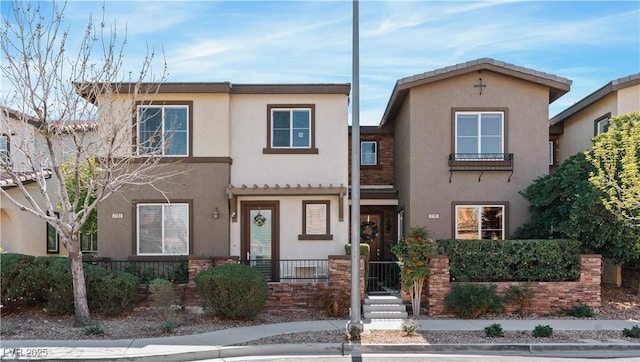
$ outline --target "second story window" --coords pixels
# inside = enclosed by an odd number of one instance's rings
[[[9,142],[8,136],[3,134],[4,135],[0,135],[0,161],[2,164],[6,164],[10,163]]]
[[[609,119],[610,115],[609,114],[600,118],[595,121],[595,135],[598,135],[607,131],[609,127]]]
[[[477,160],[489,160],[502,159],[504,151],[504,112],[455,112],[455,149],[456,159]]]
[[[271,121],[272,123],[272,148],[311,148],[311,113],[310,109],[272,109]]]
[[[137,112],[137,155],[148,155],[177,156],[188,156],[189,152],[188,136],[189,116],[189,107],[185,105],[166,105],[162,106],[139,106]]]
[[[373,141],[361,141],[361,166],[372,166],[377,165],[377,142]]]
[[[292,153],[309,154],[318,154],[315,142],[315,105],[267,105],[267,112],[268,117],[267,126],[267,147],[263,149],[263,153],[280,154]]]

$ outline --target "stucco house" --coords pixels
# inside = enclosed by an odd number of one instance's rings
[[[46,163],[39,163],[49,158],[42,130],[42,123],[38,117],[26,114],[8,107],[0,106],[0,155],[2,163],[0,167],[0,186],[6,194],[2,193],[0,200],[0,246],[4,251],[38,256],[47,254],[66,255],[67,251],[60,243],[55,229],[43,220],[22,210],[8,199],[12,198],[23,205],[30,205],[20,188],[19,183],[23,185],[41,208],[46,209],[46,204],[40,190],[38,179],[42,180],[54,205],[57,203],[56,198],[58,185]],[[90,141],[95,124],[91,122],[73,121],[50,122],[58,132],[53,140],[59,162],[64,160],[72,142],[69,133],[72,127],[75,132],[82,132],[82,140]],[[82,234],[82,250],[91,253],[97,249],[96,239]],[[31,158],[36,162],[33,166],[27,159]]]
[[[561,77],[488,58],[483,58],[403,78],[396,82],[380,124],[381,128],[392,127],[394,135],[394,184],[398,191],[398,213],[403,225],[397,227],[405,230],[412,226],[426,225],[435,239],[506,239],[520,225],[529,220],[528,203],[519,193],[537,177],[548,173],[547,157],[549,104],[569,91],[571,81]]]
[[[625,114],[634,111],[640,111],[640,73],[629,75],[609,82],[550,119],[549,137],[550,157],[550,167],[551,171],[574,154],[591,149],[593,145],[593,137],[607,130],[609,119],[614,116]],[[603,283],[622,285],[622,275],[621,266],[613,264],[611,260],[603,259],[604,267],[602,277]]]
[[[162,83],[154,94],[136,102],[135,109],[114,110],[131,114],[133,147],[141,158],[146,157],[143,146],[166,141],[162,149],[165,170],[175,170],[175,176],[155,186],[129,187],[118,196],[112,196],[99,205],[99,256],[115,259],[170,260],[180,257],[236,256],[243,260],[301,258],[323,258],[341,251],[348,237],[347,198],[347,141],[349,84],[257,85],[222,83]],[[108,107],[112,113],[120,100],[130,96],[125,85],[113,100],[95,99],[101,111],[101,122],[109,121]],[[271,278],[278,279],[283,275],[273,262]],[[169,191],[167,200],[155,188]]]
[[[640,110],[640,73],[629,75],[609,82],[550,119],[549,141],[553,151],[551,164],[554,168],[576,153],[591,149],[593,136],[606,131],[610,117]]]

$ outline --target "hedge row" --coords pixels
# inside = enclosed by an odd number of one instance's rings
[[[450,277],[452,281],[467,282],[533,281],[542,282],[577,281],[580,276],[580,257],[581,245],[579,241],[562,239],[542,240],[440,240],[437,242],[448,256],[450,265]]]
[[[72,276],[70,264],[70,260],[66,257],[55,257],[49,256],[37,257],[19,254],[3,253],[0,257],[1,299],[3,313],[16,311],[33,306],[44,305],[48,314],[59,314],[72,313],[74,309]],[[91,311],[109,316],[116,315],[133,310],[137,299],[137,292],[138,278],[130,274],[124,272],[109,270],[94,265],[84,264],[85,283],[87,290],[88,303]]]

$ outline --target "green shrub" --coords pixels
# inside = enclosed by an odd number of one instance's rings
[[[416,321],[412,319],[408,319],[408,320],[403,321],[401,326],[404,336],[412,336],[417,333],[420,327],[420,324],[416,322]]]
[[[504,332],[502,326],[498,323],[494,323],[484,328],[485,336],[488,338],[504,337]]]
[[[137,277],[125,272],[114,270],[109,270],[96,266],[85,264],[85,283],[87,287],[88,302],[90,309],[106,316],[116,316],[133,310],[137,301],[138,295],[137,289],[139,281]]]
[[[37,264],[36,257],[22,254],[0,253],[0,260],[0,295],[3,313],[17,311],[35,304],[40,303],[44,300],[44,280],[37,273]]]
[[[167,275],[167,279],[172,282],[178,284],[183,284],[188,283],[189,277],[189,273],[188,262],[184,261],[177,260],[177,261],[171,264],[168,271]]]
[[[528,307],[530,306],[534,296],[534,291],[529,284],[526,284],[522,286],[510,286],[507,291],[505,296],[507,300],[511,302],[516,303],[520,306],[520,316],[526,316]]]
[[[553,329],[551,326],[547,325],[536,325],[532,333],[532,336],[536,338],[546,338],[551,337],[553,333]]]
[[[159,328],[162,333],[166,334],[170,334],[177,325],[177,324],[174,319],[170,318],[167,318],[162,321]]]
[[[479,282],[522,281],[541,281],[550,282],[579,280],[580,272],[580,259],[581,243],[575,240],[475,240],[471,242],[467,240],[439,240],[440,249],[444,249],[450,260],[450,277],[452,281]]]
[[[202,298],[203,306],[206,312],[223,318],[234,319],[254,319],[266,303],[268,296],[268,285],[265,276],[259,271],[243,264],[225,264],[198,273],[195,277],[196,288],[198,295]]]
[[[171,307],[174,302],[175,296],[173,284],[167,280],[157,278],[151,281],[149,285],[149,290],[151,294],[151,302],[154,307],[160,310],[162,317],[166,319],[170,317],[171,313]]]
[[[636,338],[640,338],[640,325],[636,325],[631,328],[624,328],[622,334],[626,337]]]
[[[98,324],[93,324],[95,325],[91,325],[84,327],[84,334],[87,335],[101,335],[105,334],[105,331],[102,325]]]
[[[581,318],[589,318],[594,316],[594,311],[592,307],[585,305],[579,305],[581,306],[577,306],[570,308],[566,309],[562,309],[560,312],[563,314],[574,317]]]
[[[452,313],[457,316],[466,319],[472,319],[477,318],[489,312],[500,312],[503,308],[503,301],[501,297],[497,295],[495,285],[488,286],[480,284],[467,283],[454,285],[451,291],[444,299],[445,311]]]
[[[48,314],[55,315],[72,313],[74,310],[74,300],[73,279],[71,271],[70,259],[66,257],[53,257],[46,256],[42,257],[38,257],[39,268],[46,279],[48,284],[45,295],[46,303],[46,310]]]

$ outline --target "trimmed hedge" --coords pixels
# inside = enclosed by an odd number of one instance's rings
[[[461,282],[489,282],[512,281],[553,282],[580,280],[580,259],[581,243],[575,240],[561,239],[549,239],[547,240],[439,240],[440,249],[444,249],[449,258],[451,280]]]
[[[204,310],[208,313],[225,319],[254,319],[260,312],[266,303],[269,291],[267,281],[263,273],[249,266],[242,264],[224,264],[198,273],[195,277],[196,290],[202,301]]]
[[[18,254],[2,253],[0,257],[0,277],[2,281],[2,312],[16,312],[35,305],[44,305],[48,314],[59,314],[72,313],[74,309],[73,285],[70,261],[67,257],[48,256],[36,257]],[[84,264],[85,281],[89,306],[92,311],[109,316],[116,315],[133,310],[137,299],[137,292],[138,278],[124,272],[108,270],[94,265]]]

